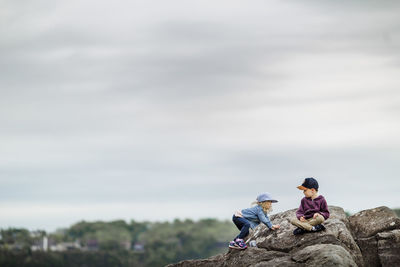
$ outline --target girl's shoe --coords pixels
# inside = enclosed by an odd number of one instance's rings
[[[229,244],[229,248],[236,249],[240,249],[240,248],[236,243],[235,241],[231,241]]]
[[[246,243],[242,240],[244,239],[236,239],[235,242],[240,249],[246,249],[247,247]]]

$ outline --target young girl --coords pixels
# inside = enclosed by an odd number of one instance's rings
[[[257,198],[252,204],[258,204],[255,206],[250,208],[235,212],[232,219],[234,223],[240,231],[239,235],[232,241],[230,242],[229,247],[235,249],[246,249],[247,246],[243,239],[248,235],[250,226],[253,229],[260,224],[260,222],[264,223],[269,229],[274,230],[281,228],[279,225],[272,225],[268,217],[267,213],[272,212],[272,203],[279,202],[274,199],[267,193],[261,193]]]

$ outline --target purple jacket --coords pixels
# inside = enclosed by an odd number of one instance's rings
[[[296,211],[296,215],[298,219],[303,216],[307,219],[312,218],[315,213],[320,213],[325,219],[325,220],[329,218],[330,214],[329,212],[327,203],[325,199],[322,195],[319,196],[313,200],[309,198],[304,197],[301,201],[300,208]]]

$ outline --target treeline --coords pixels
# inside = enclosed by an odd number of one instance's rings
[[[110,267],[121,266],[156,267],[186,259],[205,258],[227,250],[227,244],[237,232],[232,222],[228,221],[220,221],[213,219],[204,219],[199,221],[185,220],[175,220],[171,222],[156,223],[131,221],[129,224],[121,220],[110,222],[80,222],[68,228],[51,233],[40,231],[29,232],[27,229],[1,229],[0,250],[0,266],[50,266],[54,267],[79,266],[95,266],[99,267],[106,266]],[[47,251],[33,249],[43,246],[44,237],[48,243]],[[58,251],[64,244],[73,244],[77,246],[67,246],[65,251]]]

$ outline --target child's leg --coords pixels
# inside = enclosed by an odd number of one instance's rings
[[[250,223],[246,219],[241,217],[233,216],[233,221],[234,223],[240,231],[239,235],[234,239],[240,238],[238,239],[244,239],[249,233]]]
[[[240,231],[242,227],[242,223],[238,220],[235,218],[239,218],[237,216],[233,215],[232,220],[236,227],[237,227]]]
[[[296,218],[290,220],[291,224],[292,224],[302,229],[309,231],[311,231],[312,227],[312,226],[308,220],[303,222],[299,220]]]
[[[325,221],[324,217],[322,215],[318,214],[318,215],[315,219],[313,218],[308,220],[310,224],[310,225],[314,226],[322,223]]]

